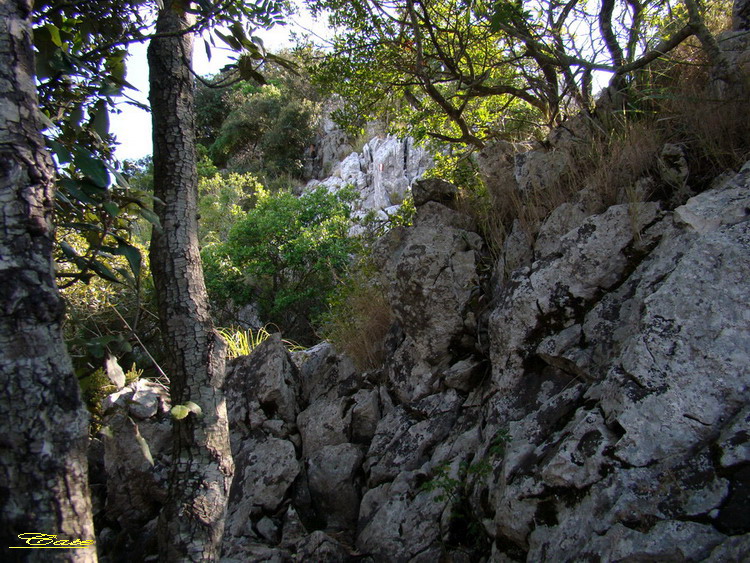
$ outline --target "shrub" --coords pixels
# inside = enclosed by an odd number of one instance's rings
[[[298,197],[289,192],[259,194],[257,204],[229,230],[228,240],[207,245],[202,254],[207,285],[211,299],[222,305],[230,301],[239,306],[256,303],[264,321],[276,324],[293,338],[307,343],[313,336],[312,320],[323,312],[328,297],[335,286],[337,277],[342,275],[359,246],[357,240],[349,234],[351,223],[351,203],[355,195],[349,189],[330,194],[323,186]]]
[[[199,179],[198,189],[199,193],[198,207],[199,219],[199,241],[204,244],[226,240],[231,226],[256,204],[258,197],[264,193],[264,189],[256,177],[249,173],[243,174],[234,173],[222,174],[217,173],[210,177],[203,177]]]

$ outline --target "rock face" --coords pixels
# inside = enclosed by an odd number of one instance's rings
[[[424,149],[415,146],[412,139],[400,139],[390,135],[374,137],[365,145],[360,153],[353,152],[332,168],[329,175],[324,180],[311,180],[305,189],[311,189],[322,184],[333,191],[350,184],[361,195],[360,210],[364,213],[371,211],[380,212],[386,217],[388,212],[393,212],[404,200],[410,187],[432,164],[432,159]]]
[[[291,356],[279,340],[268,340],[248,357],[235,360],[228,369],[226,394],[237,470],[227,517],[226,560],[419,562],[426,561],[741,561],[750,557],[750,189],[750,163],[723,184],[695,196],[673,210],[657,202],[614,205],[596,214],[573,205],[551,213],[536,235],[505,246],[516,255],[500,257],[504,274],[485,275],[488,257],[470,219],[455,209],[452,186],[432,179],[413,187],[418,207],[414,227],[391,230],[376,253],[396,319],[386,341],[387,360],[376,369],[363,373],[326,343]],[[136,485],[150,487],[152,505],[159,502],[161,449],[153,446],[154,468],[137,456],[134,423],[144,436],[164,418],[164,401],[113,399],[130,411],[129,419],[112,407],[114,441],[106,442],[110,517],[130,528],[145,524],[156,513],[142,498],[122,493]],[[535,156],[526,159],[524,182],[543,182]],[[114,457],[121,447],[134,459],[128,466]],[[129,486],[112,473],[128,471]]]

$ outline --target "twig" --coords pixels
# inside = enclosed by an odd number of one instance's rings
[[[117,315],[131,333],[138,343],[141,346],[148,357],[152,362],[157,370],[161,375],[168,385],[170,382],[169,377],[165,373],[150,353],[147,348],[142,342],[136,333],[132,329],[128,323],[119,312],[115,306],[111,304],[111,306]]]

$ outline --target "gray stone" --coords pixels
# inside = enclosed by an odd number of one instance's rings
[[[712,190],[698,195],[692,198],[684,205],[674,210],[676,223],[701,234],[713,231],[724,225],[733,225],[746,220],[750,217],[750,195],[747,190],[750,183],[750,163],[747,163],[738,174],[718,190]]]
[[[351,413],[347,408],[347,400],[335,398],[322,398],[312,404],[299,415],[297,423],[302,439],[304,457],[308,459],[325,447],[349,442],[349,432],[351,421]]]
[[[302,390],[301,404],[307,406],[322,397],[335,398],[353,393],[363,385],[362,375],[358,373],[352,360],[345,355],[337,353],[332,344],[325,342],[310,349],[294,354],[295,361],[299,363],[300,369],[300,378]]]
[[[238,358],[228,364],[225,388],[230,426],[234,435],[251,430],[256,422],[271,418],[282,420],[290,426],[294,424],[299,409],[298,400],[301,392],[298,371],[279,335],[275,334],[262,343],[248,356]]]
[[[412,188],[412,193],[415,206],[419,207],[429,202],[436,202],[448,206],[455,201],[458,191],[455,186],[443,180],[433,178],[429,179],[416,181]]]
[[[589,218],[577,229],[563,237],[561,255],[536,261],[530,271],[518,270],[502,290],[495,310],[490,317],[491,356],[496,384],[499,389],[509,389],[519,374],[518,369],[530,346],[536,346],[539,342],[528,342],[529,338],[538,333],[540,326],[565,328],[573,324],[593,301],[605,291],[620,282],[628,267],[628,249],[636,243],[636,234],[658,218],[659,214],[657,204],[616,205],[603,214]]]
[[[467,392],[471,391],[476,386],[486,364],[483,362],[473,358],[469,358],[458,362],[449,367],[442,375],[444,383],[448,387],[456,389],[460,391]]]
[[[750,534],[747,534],[739,536],[729,537],[716,547],[715,547],[706,560],[707,562],[712,563],[741,562],[750,560]]]
[[[168,412],[171,407],[168,390],[160,384],[143,379],[139,379],[120,390],[106,397],[101,404],[105,412],[116,407],[123,409],[136,418],[144,420],[154,416],[158,413],[164,414]]]
[[[439,492],[417,492],[416,472],[401,472],[390,486],[373,489],[369,494],[378,496],[377,500],[366,497],[363,500],[356,546],[361,552],[370,554],[376,561],[407,561],[412,557],[439,543],[441,534],[439,521],[446,505],[446,500],[438,500]]]
[[[561,250],[563,236],[580,226],[591,214],[583,203],[565,202],[554,209],[540,227],[534,243],[534,255],[537,259],[546,257]]]
[[[449,345],[463,330],[463,316],[471,296],[472,288],[477,284],[476,267],[476,255],[466,231],[448,227],[442,229],[429,226],[417,226],[409,230],[404,241],[388,261],[385,268],[385,275],[391,282],[388,288],[388,298],[395,317],[403,330],[412,340],[417,350],[418,356],[431,365],[435,365],[446,356]]]
[[[649,394],[640,400],[621,395],[605,402],[607,417],[615,417],[626,432],[616,447],[616,456],[633,465],[643,465],[685,449],[709,436],[720,422],[726,419],[748,399],[745,390],[750,386],[750,370],[746,351],[750,349],[750,313],[746,306],[750,299],[750,289],[744,281],[750,278],[750,263],[747,259],[747,249],[750,244],[750,224],[745,222],[706,234],[689,249],[663,284],[645,300],[639,332],[625,345],[619,370]]]
[[[288,441],[275,438],[251,439],[243,441],[238,452],[234,454],[235,468],[235,475],[230,493],[229,507],[227,514],[227,533],[237,537],[250,533],[249,520],[251,516],[259,516],[263,512],[272,513],[284,502],[288,492],[300,471],[300,465],[296,457],[294,446]]]
[[[261,537],[267,541],[274,544],[278,542],[279,531],[279,527],[272,519],[267,516],[263,516],[256,524],[256,529]]]
[[[576,411],[574,419],[567,425],[563,433],[563,438],[545,458],[541,464],[541,478],[546,485],[554,487],[564,487],[581,489],[602,479],[601,470],[608,461],[603,453],[616,442],[616,438],[606,426],[599,410],[588,411],[581,409]]]
[[[109,520],[117,521],[122,529],[132,533],[157,516],[166,497],[168,470],[171,457],[171,421],[166,414],[136,423],[128,414],[128,410],[119,408],[105,417],[102,438],[104,446],[104,465],[107,476],[106,483],[106,513]]]
[[[724,429],[718,441],[718,446],[721,453],[720,463],[722,467],[727,468],[750,462],[750,406],[746,406],[738,413]]]
[[[313,504],[317,512],[326,523],[327,528],[342,529],[355,529],[357,520],[361,493],[358,475],[364,456],[360,447],[347,443],[324,447],[309,458],[307,469],[308,483]]]
[[[312,533],[297,544],[297,553],[295,559],[296,561],[305,562],[312,561],[324,563],[344,563],[350,560],[351,556],[350,552],[346,547],[324,532],[319,530]]]
[[[376,137],[367,142],[360,153],[352,153],[331,170],[331,175],[321,181],[315,180],[308,183],[305,189],[309,190],[322,185],[334,191],[346,186],[352,186],[360,193],[360,200],[356,207],[363,211],[382,210],[401,203],[406,197],[410,186],[432,165],[432,160],[427,151],[414,145],[413,139],[400,139],[390,135],[383,137]]]
[[[431,449],[439,443],[448,435],[456,420],[461,400],[453,389],[444,393],[433,395],[411,404],[396,407],[381,420],[369,449],[364,467],[369,473],[369,488],[396,477],[400,472],[414,470],[421,466],[429,457]]]
[[[606,561],[634,560],[639,561],[704,561],[711,552],[712,548],[721,542],[724,537],[711,526],[690,522],[667,521],[657,523],[646,533],[617,524],[607,531],[604,536],[592,538],[580,551],[579,558],[589,554],[595,555]]]
[[[362,389],[353,395],[354,404],[351,409],[351,438],[354,443],[369,443],[374,435],[379,421],[381,417],[380,403],[378,398],[379,394],[376,389]]]
[[[538,150],[527,151],[515,154],[514,175],[519,193],[523,195],[528,195],[536,193],[543,193],[554,189],[572,164],[571,155],[566,151],[558,150],[554,151]]]

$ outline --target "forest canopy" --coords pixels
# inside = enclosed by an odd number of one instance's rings
[[[553,126],[577,110],[592,108],[596,74],[601,88],[604,76],[618,78],[624,86],[633,72],[666,53],[694,32],[697,25],[682,4],[671,0],[615,2],[611,0],[595,3],[579,0],[494,1],[478,0],[354,0],[311,0],[307,3],[320,13],[327,9],[337,30],[328,53],[314,70],[315,80],[329,92],[340,94],[349,104],[339,116],[343,123],[355,125],[364,116],[377,115],[410,135],[480,146],[491,138],[522,138],[541,126]]]

